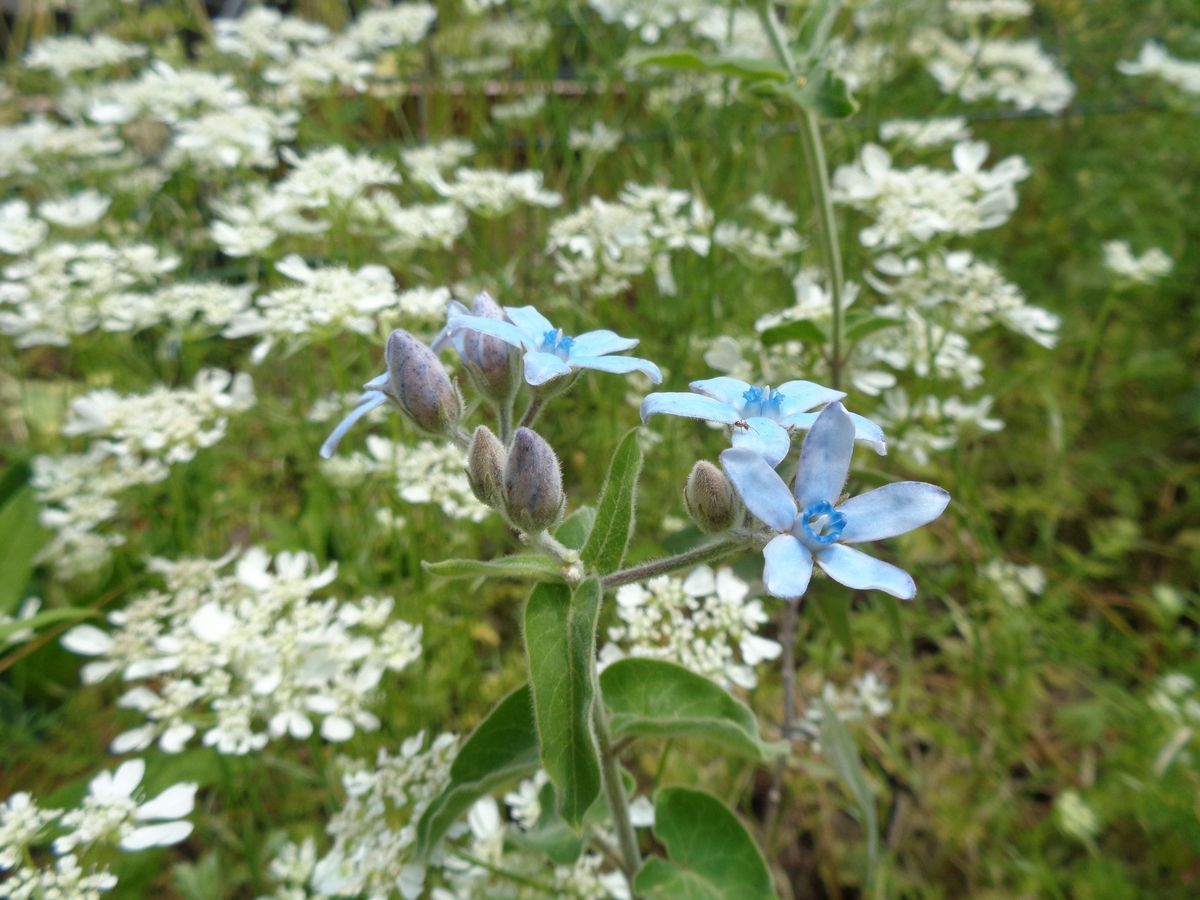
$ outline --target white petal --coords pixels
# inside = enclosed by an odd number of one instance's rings
[[[120,848],[127,850],[139,850],[154,846],[167,846],[178,843],[189,836],[193,828],[192,823],[188,822],[169,822],[143,826],[136,829],[120,841]]]
[[[140,820],[159,819],[176,819],[190,814],[194,807],[194,799],[198,785],[194,783],[179,783],[168,788],[156,797],[141,805],[135,812],[135,818]]]
[[[121,733],[110,742],[110,752],[120,755],[134,751],[142,751],[151,745],[155,737],[155,725],[147,725]]]
[[[830,577],[847,587],[861,590],[878,589],[904,600],[912,599],[915,595],[916,588],[912,578],[901,569],[889,563],[874,558],[853,548],[839,544],[832,544],[817,553],[816,561]]]
[[[329,716],[323,720],[320,732],[322,737],[331,742],[342,742],[350,739],[354,733],[354,725],[347,719],[340,716]]]
[[[108,633],[94,626],[85,624],[76,626],[65,633],[61,639],[61,644],[67,649],[77,654],[91,656],[104,654],[112,647],[112,640]]]

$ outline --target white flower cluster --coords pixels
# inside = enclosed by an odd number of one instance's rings
[[[895,280],[888,281],[868,275],[867,279],[875,289],[889,298],[890,303],[875,308],[878,315],[902,318],[906,310],[916,310],[923,321],[931,320],[960,332],[973,333],[997,323],[1027,337],[1046,348],[1053,348],[1057,341],[1060,319],[1045,310],[1028,304],[1017,286],[1006,280],[996,267],[977,258],[968,251],[936,251],[926,256],[903,259],[891,254],[876,259],[875,266],[879,274]]]
[[[939,235],[969,235],[1007,223],[1017,206],[1016,184],[1031,173],[1023,157],[1009,156],[987,171],[982,166],[988,154],[988,144],[981,142],[956,143],[953,150],[954,171],[947,171],[920,165],[907,169],[895,168],[887,151],[875,144],[865,145],[856,164],[838,166],[833,179],[833,200],[870,215],[875,221],[859,233],[863,246],[877,250],[926,242]]]
[[[23,62],[28,68],[49,70],[60,79],[66,79],[77,73],[94,71],[101,68],[120,65],[144,57],[147,51],[145,47],[120,41],[104,33],[96,33],[89,36],[67,35],[43,38],[31,47]]]
[[[293,111],[278,111],[254,105],[246,104],[209,111],[178,123],[173,142],[163,164],[176,169],[187,162],[201,169],[225,170],[241,167],[269,168],[277,164],[276,147],[294,138],[299,114]]]
[[[95,391],[73,401],[63,431],[64,436],[87,436],[93,440],[84,452],[34,457],[32,483],[42,507],[38,521],[55,534],[39,557],[52,565],[58,578],[68,578],[100,567],[107,558],[111,548],[124,542],[123,535],[99,533],[99,527],[119,513],[118,495],[131,487],[159,482],[167,477],[171,465],[191,460],[199,449],[212,446],[224,436],[229,415],[250,409],[254,402],[253,384],[247,374],[234,375],[222,370],[201,370],[190,388],[172,390],[163,386],[143,395],[121,395],[109,390]]]
[[[1152,40],[1144,42],[1136,60],[1118,62],[1117,69],[1126,75],[1155,76],[1189,94],[1200,95],[1200,61],[1183,60],[1172,57],[1161,43]]]
[[[199,113],[241,106],[248,103],[248,98],[230,73],[218,73],[189,68],[177,69],[159,59],[154,61],[134,79],[127,81],[108,81],[86,91],[67,92],[59,102],[67,113],[83,113],[94,123],[116,125],[129,123],[138,118],[145,118],[171,125],[175,125]]]
[[[989,415],[995,399],[987,395],[969,403],[956,395],[944,398],[928,394],[913,402],[904,388],[897,387],[883,392],[881,406],[872,412],[872,418],[887,432],[889,449],[908,457],[918,465],[928,465],[933,454],[942,452],[956,446],[962,433],[969,431],[988,433],[1003,430],[1004,422]]]
[[[115,888],[118,879],[104,866],[89,864],[85,869],[79,861],[101,847],[117,847],[127,852],[176,844],[190,836],[193,825],[183,819],[193,811],[196,783],[177,783],[149,800],[141,801],[138,790],[144,775],[145,763],[139,758],[121,764],[115,771],[96,774],[78,806],[70,810],[41,808],[27,791],[15,793],[0,805],[0,871],[8,873],[0,884],[0,894],[13,900],[33,900],[38,897],[89,900]],[[33,863],[33,851],[47,843],[51,832],[59,832],[51,845],[56,858],[52,864],[40,868]]]
[[[1044,571],[1037,565],[1020,565],[1007,560],[997,558],[989,561],[979,570],[982,577],[992,584],[999,594],[1010,607],[1020,607],[1026,605],[1028,598],[1039,596],[1045,591],[1047,580]]]
[[[179,265],[178,257],[162,255],[156,248],[146,244],[115,246],[101,242],[74,243],[58,242],[41,246],[30,257],[6,265],[0,274],[0,332],[13,337],[18,347],[45,345],[67,345],[72,337],[100,328],[107,330],[124,330],[128,327],[124,313],[125,306],[147,302],[135,289],[155,284]]]
[[[548,235],[547,249],[554,257],[558,270],[555,277],[556,283],[582,286],[597,297],[613,296],[628,288],[632,279],[653,267],[660,292],[673,295],[675,288],[670,268],[672,251],[685,250],[703,256],[709,253],[712,215],[709,209],[689,192],[628,183],[615,203],[592,196],[586,206],[552,223]]]
[[[446,182],[440,175],[431,181],[431,185],[439,194],[468,211],[487,218],[495,218],[507,214],[522,205],[541,207],[556,207],[562,202],[561,194],[543,187],[543,173],[535,171],[507,172],[491,169],[474,169],[459,167],[453,174],[454,181]]]
[[[108,158],[122,150],[123,144],[112,126],[92,126],[81,123],[59,124],[44,118],[34,118],[26,122],[0,128],[0,178],[35,175],[41,170],[55,173],[60,180],[62,175],[61,165],[66,161],[96,163]]]
[[[824,682],[820,692],[820,701],[808,704],[798,730],[808,741],[814,752],[821,752],[820,735],[826,708],[832,711],[843,723],[882,718],[892,710],[892,704],[889,698],[887,685],[872,671],[856,678],[846,688],[840,688],[830,682]]]
[[[727,220],[719,222],[713,232],[713,243],[735,254],[748,266],[755,269],[787,268],[794,264],[798,255],[806,245],[795,228],[796,216],[787,206],[765,195],[757,194],[747,202],[742,217],[749,220],[750,224]]]
[[[657,43],[665,31],[676,25],[688,25],[708,16],[713,12],[713,4],[708,0],[663,0],[650,4],[635,0],[588,0],[589,6],[606,22],[620,25],[631,31],[636,31],[641,40],[650,43]]]
[[[400,672],[420,657],[421,628],[392,618],[393,599],[368,597],[354,603],[313,597],[335,580],[336,565],[321,569],[310,554],[282,552],[273,557],[257,546],[242,553],[231,573],[227,570],[236,553],[217,559],[151,560],[151,569],[163,577],[164,589],[149,592],[108,615],[110,630],[80,624],[63,635],[62,644],[73,652],[96,658],[81,671],[85,683],[96,683],[117,672],[125,682],[140,682],[122,694],[117,705],[139,711],[147,721],[113,739],[113,753],[145,749],[156,741],[163,752],[179,753],[201,729],[204,744],[224,754],[248,754],[285,735],[304,740],[317,730],[327,741],[347,741],[356,731],[377,729],[380,721],[369,710],[385,672]]]
[[[598,156],[609,154],[618,148],[624,139],[622,132],[607,126],[602,121],[596,120],[589,129],[572,128],[568,133],[568,148],[574,151],[591,154]]]
[[[749,689],[757,685],[756,666],[780,656],[780,644],[757,633],[768,618],[760,600],[748,600],[749,586],[726,568],[715,572],[705,565],[693,570],[685,580],[661,575],[642,584],[625,585],[617,590],[617,615],[620,622],[608,629],[608,642],[600,651],[601,666],[626,657],[646,657],[673,661],[724,686],[732,684]]]
[[[213,20],[214,45],[218,51],[254,62],[269,60],[280,62],[287,61],[300,47],[325,43],[330,37],[330,31],[322,24],[295,16],[286,16],[271,7],[253,6],[237,18],[221,16]]]
[[[1032,11],[1032,0],[947,0],[947,12],[951,18],[965,22],[976,22],[981,19],[990,19],[994,21],[1009,21],[1028,17]]]
[[[930,118],[926,120],[910,119],[897,119],[884,122],[880,127],[880,136],[883,141],[899,141],[915,148],[927,148],[957,143],[970,140],[971,133],[964,116]]]
[[[349,485],[374,475],[383,475],[394,480],[398,496],[409,504],[435,504],[450,518],[480,522],[490,514],[490,510],[475,498],[466,475],[466,460],[462,450],[451,444],[426,440],[412,446],[394,442],[376,435],[366,437],[367,452],[333,457],[322,461],[321,466],[329,478],[337,484]]]
[[[377,332],[380,313],[396,305],[397,298],[394,279],[385,267],[371,264],[354,271],[340,265],[313,269],[300,256],[290,255],[276,265],[276,270],[298,283],[257,296],[253,305],[244,309],[232,318],[223,333],[226,338],[260,337],[250,359],[256,363],[262,362],[278,342],[284,342],[289,352],[317,336],[333,336],[347,331],[370,336]]]
[[[982,41],[971,37],[960,42],[940,31],[930,30],[915,35],[911,43],[913,51],[926,59],[926,67],[944,92],[956,94],[966,101],[977,101],[991,98],[1012,104],[1020,110],[1039,109],[1052,114],[1066,110],[1074,97],[1075,87],[1067,75],[1035,39],[1013,40],[993,38]]]
[[[1139,256],[1134,254],[1128,241],[1114,240],[1105,243],[1103,247],[1105,267],[1121,279],[1130,284],[1150,284],[1168,275],[1173,270],[1173,260],[1161,248],[1151,248]]]

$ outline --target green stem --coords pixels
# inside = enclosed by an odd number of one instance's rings
[[[608,590],[687,567],[715,561],[724,557],[746,546],[746,540],[739,538],[731,538],[712,542],[682,553],[637,565],[603,576],[601,581],[603,589]]]
[[[501,444],[507,447],[512,433],[513,404],[514,398],[511,396],[497,404],[498,424],[500,433],[499,437]]]
[[[593,718],[602,768],[604,785],[623,863],[622,869],[632,889],[633,880],[641,864],[641,858],[629,811],[629,804],[609,729],[598,677],[595,682],[596,699],[593,708]]]
[[[535,393],[531,398],[529,404],[519,422],[517,427],[531,427],[536,420],[546,402],[549,398],[545,394]]]
[[[806,169],[817,213],[820,241],[828,272],[831,303],[831,343],[829,359],[831,386],[840,390],[842,371],[843,293],[844,277],[835,217],[831,195],[827,164],[818,117],[810,110],[801,106],[802,127],[799,132],[806,162]],[[775,15],[772,0],[766,0],[759,10],[760,18],[781,64],[795,80],[804,77],[798,68]]]

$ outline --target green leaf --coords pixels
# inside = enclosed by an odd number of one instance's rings
[[[807,84],[797,90],[797,98],[798,102],[822,118],[831,119],[842,119],[850,116],[857,111],[858,105],[851,95],[845,82],[830,72],[826,71],[819,74],[813,74]]]
[[[764,346],[768,347],[792,341],[799,341],[806,344],[823,344],[827,342],[826,336],[820,327],[810,320],[797,319],[767,329],[760,334],[760,339]]]
[[[694,737],[709,741],[739,755],[762,761],[787,751],[786,744],[766,744],[760,738],[755,717],[751,710],[715,683],[674,663],[661,660],[630,658],[614,662],[601,673],[600,680],[605,704],[612,713],[611,726],[614,737],[636,736],[669,738]]]
[[[422,567],[433,576],[449,580],[484,577],[530,579],[541,581],[562,581],[562,568],[558,561],[549,556],[537,554],[519,554],[486,561],[467,559],[452,559],[435,562],[422,562]]]
[[[528,686],[524,686],[511,693],[496,706],[464,742],[451,765],[449,784],[424,812],[417,825],[417,849],[423,859],[433,850],[449,828],[478,798],[502,784],[533,774],[539,766],[537,730],[534,723],[532,697]]]
[[[621,564],[634,528],[637,486],[642,466],[643,457],[635,428],[626,434],[615,451],[601,495],[594,525],[581,554],[582,561],[591,570],[604,574],[617,570]]]
[[[559,526],[555,534],[556,539],[569,549],[578,551],[584,546],[596,520],[596,508],[589,506],[583,506],[571,513]]]
[[[849,596],[843,592],[834,593],[823,591],[813,591],[809,598],[822,621],[832,632],[834,636],[847,652],[852,654],[854,650],[854,639],[849,614]]]
[[[20,619],[6,623],[0,623],[0,642],[10,635],[25,629],[31,629],[37,631],[45,626],[66,620],[72,620],[97,615],[95,610],[88,608],[65,607],[46,610],[26,619]]]
[[[543,786],[539,794],[540,814],[534,827],[526,832],[515,831],[508,837],[514,844],[543,853],[558,865],[572,865],[578,860],[583,848],[582,838],[557,814],[554,785],[548,783]]]
[[[787,72],[774,63],[760,59],[733,57],[700,53],[686,48],[671,49],[667,48],[630,52],[622,62],[627,66],[646,68],[656,68],[680,71],[704,72],[738,78],[748,82],[767,81],[785,81],[789,78]]]
[[[798,29],[797,45],[801,48],[801,56],[805,61],[822,59],[833,26],[841,5],[840,0],[817,0],[808,9]]]
[[[847,316],[845,324],[845,338],[851,342],[856,342],[878,331],[893,327],[902,324],[897,320],[892,318],[868,315]]]
[[[24,598],[33,569],[35,557],[43,542],[44,534],[38,522],[38,508],[32,488],[27,485],[14,491],[0,510],[0,615],[13,611]]]
[[[755,842],[736,816],[719,800],[705,792],[673,787],[660,789],[655,796],[655,834],[666,848],[668,859],[651,858],[640,869],[634,881],[634,892],[647,900],[764,900],[774,897],[769,871]]]
[[[535,587],[525,608],[525,639],[542,764],[557,789],[559,814],[572,826],[578,828],[586,812],[601,791],[601,770],[592,726],[595,680],[594,670],[596,627],[602,593],[599,580],[593,576],[579,585],[573,595],[565,585],[544,583]]]
[[[878,843],[878,826],[875,799],[867,783],[864,771],[854,741],[833,708],[821,701],[822,715],[820,737],[823,756],[837,774],[838,778],[849,791],[860,812],[868,846],[868,869],[865,884],[871,884],[879,850]]]

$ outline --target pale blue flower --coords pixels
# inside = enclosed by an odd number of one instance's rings
[[[845,398],[845,393],[802,380],[788,381],[774,389],[768,385],[758,386],[730,377],[723,376],[690,383],[693,393],[667,392],[648,394],[641,404],[642,421],[655,414],[666,414],[706,420],[733,426],[732,446],[753,450],[775,467],[786,457],[791,445],[790,429],[805,430],[811,428],[818,415],[812,408]],[[862,416],[849,414],[854,424],[856,438],[868,444],[880,455],[886,454],[885,437],[879,426]]]
[[[592,331],[572,337],[557,328],[532,306],[504,308],[509,321],[460,314],[458,310],[452,307],[445,334],[452,336],[462,330],[471,330],[498,338],[524,351],[524,374],[527,384],[537,387],[580,368],[622,374],[640,370],[655,383],[662,383],[661,371],[654,363],[640,358],[610,355],[631,349],[638,344],[638,339],[621,337],[608,329]]]
[[[855,436],[855,425],[841,404],[834,401],[820,413],[804,441],[793,492],[761,455],[745,448],[733,448],[722,453],[721,460],[727,474],[748,510],[777,534],[764,548],[764,581],[769,594],[784,599],[797,599],[806,593],[815,561],[832,579],[852,589],[880,589],[900,599],[910,599],[917,593],[914,581],[904,570],[872,557],[847,545],[891,537],[913,530],[939,517],[951,499],[945,489],[926,483],[898,481],[837,504],[849,470]]]

